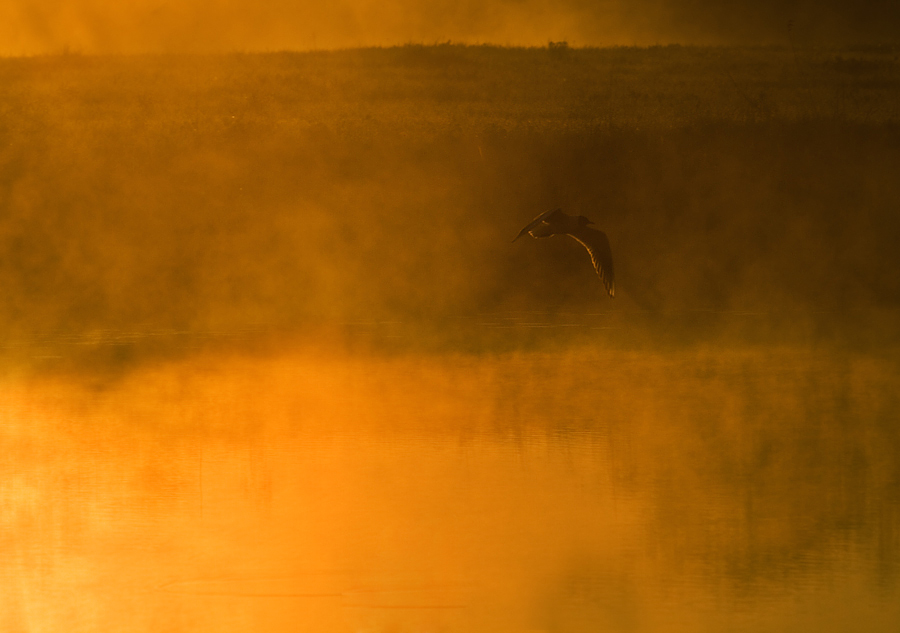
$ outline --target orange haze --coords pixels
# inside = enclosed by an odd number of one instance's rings
[[[128,0],[0,0],[0,56],[68,52],[98,53],[203,52],[324,49],[433,42],[486,43],[528,46],[563,40],[578,46],[645,45],[660,43],[719,44],[857,43],[897,41],[900,10],[881,0],[864,3],[830,0],[813,3],[802,0],[764,0],[752,3],[723,3],[710,0],[497,0],[396,0],[392,4],[374,0],[337,0],[328,3],[287,0]]]

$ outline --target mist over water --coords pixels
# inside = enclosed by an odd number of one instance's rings
[[[900,448],[897,351],[900,68],[894,48],[511,48],[444,45],[301,53],[103,57],[72,55],[0,60],[0,448],[0,512],[5,555],[0,567],[0,630],[291,631],[650,631],[895,630],[900,622]],[[536,213],[555,207],[587,216],[609,235],[616,267],[616,300],[607,299],[583,248],[565,237],[509,242]]]
[[[134,631],[310,628],[323,631],[392,630],[490,631],[505,630],[621,631],[821,629],[838,631],[861,621],[869,631],[893,631],[898,621],[898,502],[896,361],[786,350],[651,354],[606,350],[601,347],[548,353],[397,357],[288,353],[260,358],[209,356],[142,369],[112,383],[41,379],[4,382],[4,529],[12,538],[2,567],[4,627],[14,632],[64,627],[92,631],[127,626]]]
[[[15,340],[92,335],[99,331],[230,332],[272,327],[301,332],[314,325],[381,320],[425,323],[468,315],[509,311],[686,313],[751,312],[773,318],[772,335],[784,338],[841,326],[843,333],[879,341],[895,329],[883,325],[900,300],[897,264],[897,99],[900,66],[890,50],[865,52],[668,48],[587,51],[415,46],[383,50],[209,57],[65,57],[7,60],[0,64],[4,92],[0,319],[5,336]],[[562,239],[508,243],[523,224],[545,209],[556,207],[589,217],[611,237],[619,296],[611,303],[598,290],[584,252]]]

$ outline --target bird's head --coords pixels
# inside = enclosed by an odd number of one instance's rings
[[[585,226],[589,224],[594,224],[591,220],[586,217],[582,215],[578,215],[578,220],[579,226]]]

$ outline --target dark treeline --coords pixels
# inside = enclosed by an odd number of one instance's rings
[[[297,328],[313,322],[393,319],[413,321],[506,310],[631,311],[646,314],[734,311],[790,314],[833,323],[900,308],[897,202],[900,198],[900,65],[893,49],[815,51],[681,48],[578,50],[438,46],[320,53],[191,57],[51,57],[0,61],[0,325],[8,340],[83,334],[99,330]],[[610,236],[616,259],[618,298],[605,301],[583,251],[564,239],[508,243],[522,225],[539,212],[556,206],[592,217]]]

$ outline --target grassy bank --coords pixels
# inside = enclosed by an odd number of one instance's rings
[[[86,335],[99,331],[238,331],[249,328],[300,330],[312,323],[390,320],[431,323],[462,315],[523,311],[668,315],[685,322],[695,312],[775,314],[775,322],[849,331],[873,327],[900,306],[900,218],[900,64],[893,49],[831,50],[687,48],[613,49],[509,49],[492,47],[414,46],[388,49],[202,57],[43,57],[0,60],[0,328],[9,342]],[[590,217],[609,233],[617,265],[617,300],[604,300],[583,251],[563,240],[508,243],[531,216],[555,205]],[[876,343],[893,328],[869,334]],[[665,317],[653,328],[672,328]]]

